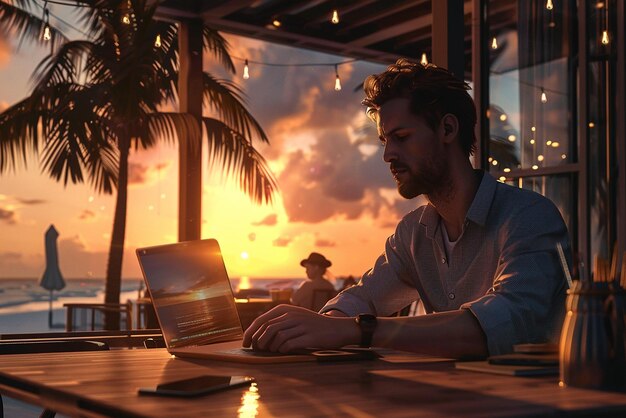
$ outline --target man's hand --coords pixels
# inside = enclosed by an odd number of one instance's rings
[[[358,344],[360,336],[360,330],[353,318],[337,318],[319,314],[301,307],[286,305],[279,305],[256,319],[244,333],[243,346],[251,346],[255,349],[286,353],[296,350],[310,347],[327,349],[332,348],[337,348],[350,344]]]

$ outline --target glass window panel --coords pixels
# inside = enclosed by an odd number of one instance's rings
[[[543,195],[550,199],[557,207],[561,213],[569,232],[571,239],[574,241],[577,233],[573,209],[574,208],[575,184],[576,174],[564,174],[558,175],[516,178],[505,182],[507,184],[525,189],[534,191]]]
[[[491,170],[539,168],[556,166],[575,161],[575,156],[571,152],[574,135],[571,106],[573,90],[572,72],[573,64],[570,52],[571,13],[557,3],[552,10],[548,10],[538,2],[517,2],[517,17],[523,25],[514,24],[504,27],[490,14],[490,96],[489,123],[490,127],[489,160]],[[492,6],[497,10],[498,2],[491,1]]]

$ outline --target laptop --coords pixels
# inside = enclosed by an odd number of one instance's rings
[[[146,285],[150,293],[161,330],[169,353],[178,357],[203,358],[248,363],[279,363],[309,361],[315,361],[316,357],[310,354],[289,354],[258,352],[242,347],[243,332],[230,282],[218,243],[215,239],[205,239],[136,249],[136,251]]]

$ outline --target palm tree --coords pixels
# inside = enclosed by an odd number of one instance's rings
[[[200,125],[196,118],[188,114],[162,111],[163,105],[176,103],[178,74],[177,27],[175,23],[154,20],[156,3],[146,0],[81,0],[81,20],[89,39],[70,41],[50,26],[51,40],[58,47],[40,63],[34,74],[36,82],[31,95],[0,113],[0,173],[25,165],[28,154],[38,155],[44,170],[54,179],[65,184],[87,181],[100,193],[117,193],[112,235],[106,274],[105,303],[119,303],[127,205],[128,159],[131,150],[153,147],[159,140],[175,141],[180,138],[201,139],[204,127],[209,148],[209,164],[222,163],[226,175],[235,176],[241,188],[255,203],[269,203],[277,189],[276,183],[263,158],[253,147],[253,139],[269,142],[262,128],[245,107],[243,93],[234,83],[216,78],[207,72],[203,74],[204,103],[217,117],[203,117]],[[0,0],[0,21],[4,29],[15,31],[28,40],[39,39],[48,23],[32,14],[34,0]],[[214,56],[226,70],[234,74],[234,66],[228,52],[228,43],[218,32],[206,27],[203,31],[204,48]],[[119,328],[119,317],[108,315],[105,322],[106,329]]]

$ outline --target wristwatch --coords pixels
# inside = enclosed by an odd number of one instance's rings
[[[377,316],[370,314],[359,314],[356,318],[356,322],[359,326],[361,331],[361,338],[360,347],[367,348],[371,347],[374,332],[376,328],[377,324]]]

